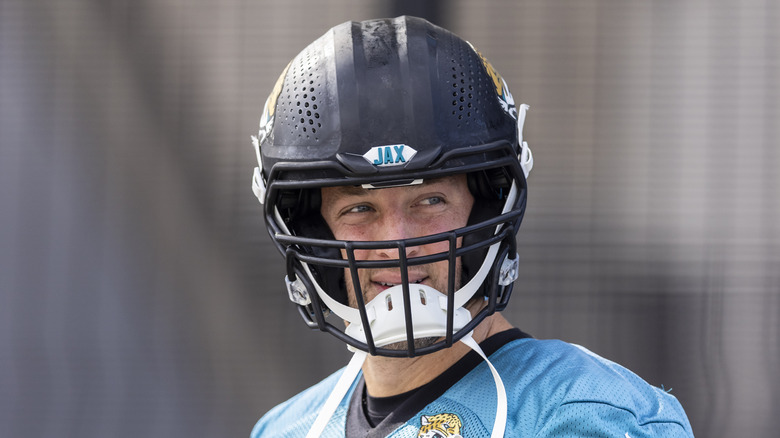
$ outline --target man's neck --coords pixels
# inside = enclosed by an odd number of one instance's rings
[[[429,382],[453,365],[470,351],[470,348],[460,341],[451,347],[430,354],[412,358],[393,358],[377,356],[369,356],[363,366],[363,372],[368,393],[374,397],[387,397],[403,393],[419,387]],[[473,334],[474,340],[478,343],[497,333],[513,327],[501,314],[497,313],[487,318],[476,327]]]

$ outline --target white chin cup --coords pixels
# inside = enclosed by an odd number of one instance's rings
[[[366,311],[374,343],[378,347],[407,340],[403,294],[403,285],[397,285],[386,289],[366,304]],[[421,284],[409,284],[413,334],[414,339],[446,336],[447,318],[447,296],[434,288]],[[454,309],[453,332],[460,330],[471,320],[471,313],[463,307]],[[362,342],[366,342],[366,335],[363,327],[359,320],[349,324],[346,330],[346,334]]]

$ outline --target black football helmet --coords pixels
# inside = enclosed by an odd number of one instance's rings
[[[259,164],[254,173],[253,190],[264,207],[265,225],[277,249],[285,256],[287,290],[308,326],[331,333],[351,346],[377,356],[417,356],[451,346],[489,315],[506,307],[518,270],[515,237],[526,206],[526,178],[534,160],[521,136],[527,105],[516,106],[504,80],[473,46],[459,37],[420,18],[405,16],[396,18],[344,23],[335,27],[304,49],[283,71],[265,105],[258,136],[253,138]],[[405,185],[456,174],[466,174],[475,202],[467,226],[445,233],[391,241],[336,241],[320,213],[321,187],[350,185],[373,189]],[[391,295],[403,305],[389,309],[376,299],[366,304],[359,289],[358,270],[365,268],[398,269],[408,281],[407,267],[447,260],[451,271],[447,291],[437,291],[404,281]],[[398,248],[399,259],[390,261],[356,260],[355,250]],[[407,259],[404,248],[448,241],[449,251]],[[357,290],[357,308],[347,305],[344,275],[350,275]],[[474,318],[462,306],[475,297],[483,297],[487,304]],[[441,337],[439,342],[416,349],[413,340],[423,337]],[[453,278],[457,258],[462,262],[462,278]],[[384,348],[400,341],[406,341],[406,349]],[[329,320],[330,312],[349,323]]]

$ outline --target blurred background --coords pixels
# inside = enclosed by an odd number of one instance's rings
[[[519,236],[522,272],[507,313],[509,320],[536,337],[573,341],[624,365],[681,399],[698,437],[775,436],[780,408],[780,119],[780,4],[774,0],[621,2],[604,0],[536,1],[341,1],[3,0],[0,4],[0,437],[246,437],[263,412],[346,364],[349,354],[340,342],[305,328],[284,290],[282,259],[271,246],[250,183],[254,155],[250,145],[265,100],[281,70],[308,43],[342,21],[411,14],[424,16],[471,41],[507,80],[517,101],[531,104],[525,133],[537,159],[530,181],[528,212]]]

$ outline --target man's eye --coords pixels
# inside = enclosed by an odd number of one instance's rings
[[[430,197],[423,200],[421,204],[428,205],[435,205],[439,204],[444,203],[444,201],[442,197],[434,196],[435,197]]]
[[[346,213],[363,213],[371,211],[371,208],[367,205],[358,205],[353,207],[346,211]]]

